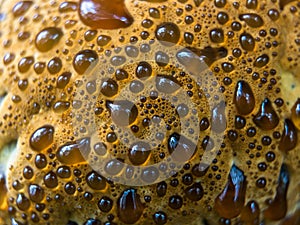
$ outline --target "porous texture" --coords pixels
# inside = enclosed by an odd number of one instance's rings
[[[0,224],[74,224],[128,224],[244,224],[249,225],[264,224],[299,225],[300,177],[300,147],[298,138],[300,125],[300,1],[282,0],[245,0],[241,1],[223,0],[189,0],[167,1],[162,0],[61,1],[27,1],[7,0],[1,2],[0,41],[0,93],[3,97],[0,112],[0,149],[12,142],[17,142],[16,150],[1,169],[0,180]],[[85,7],[86,3],[102,5],[97,11],[105,17],[99,18]],[[173,155],[175,160],[158,168],[153,167],[169,156]],[[186,103],[178,106],[172,96],[177,96],[182,92]],[[177,156],[171,153],[178,145],[181,152]],[[135,106],[128,107],[126,100],[134,100]],[[149,138],[157,141],[150,142],[151,146],[142,141]],[[152,149],[137,154],[136,149]],[[182,168],[172,168],[179,161]],[[130,168],[141,165],[141,170]],[[158,133],[163,126],[164,135]],[[132,136],[142,142],[132,141]],[[166,176],[171,171],[172,177]]]

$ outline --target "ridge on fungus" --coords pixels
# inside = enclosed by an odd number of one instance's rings
[[[82,225],[99,224],[149,224],[164,225],[193,224],[197,225],[236,224],[299,225],[300,146],[298,137],[300,129],[300,0],[294,0],[116,0],[42,1],[2,0],[0,6],[0,224]]]

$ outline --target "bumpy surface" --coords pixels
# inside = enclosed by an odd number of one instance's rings
[[[205,225],[228,224],[243,224],[247,225],[268,224],[293,225],[300,224],[300,146],[298,138],[300,125],[300,1],[286,0],[169,0],[85,0],[69,2],[60,0],[37,0],[29,1],[8,0],[0,2],[0,93],[2,97],[0,116],[0,224],[48,224],[52,225],[81,224],[201,224]],[[163,161],[170,155],[175,156],[169,161]]]

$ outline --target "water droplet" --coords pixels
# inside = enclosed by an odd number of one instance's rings
[[[108,101],[106,102],[106,106],[109,110],[111,115],[111,117],[114,123],[119,126],[128,126],[133,123],[136,119],[138,115],[138,110],[134,103],[131,102],[127,100],[119,100],[112,102]]]
[[[289,185],[290,179],[290,175],[287,166],[284,164],[282,164],[280,171],[278,182],[278,185],[276,189],[276,194],[274,200],[272,200],[270,204],[266,210],[265,209],[264,214],[265,218],[275,221],[279,220],[285,217],[285,216],[287,212],[287,193]]]
[[[43,179],[44,181],[45,186],[49,188],[53,188],[57,187],[58,183],[58,181],[57,177],[55,173],[51,171],[52,172],[47,173],[44,177]]]
[[[78,6],[77,2],[71,2],[65,1],[67,2],[62,2],[59,7],[59,12],[62,13],[66,13],[74,11],[77,11]]]
[[[108,197],[105,196],[103,197],[99,200],[98,205],[99,208],[102,212],[107,213],[112,209],[113,205],[113,201]]]
[[[218,29],[214,29],[210,31],[210,38],[212,42],[217,43],[223,43],[224,41],[224,33],[222,29],[216,28]]]
[[[204,195],[204,191],[202,186],[199,182],[197,183],[196,183],[189,187],[185,189],[185,194],[187,198],[193,201],[200,201],[198,200],[202,199],[203,195]]]
[[[271,130],[275,128],[278,124],[279,122],[279,118],[276,113],[272,106],[272,104],[271,102],[267,97],[262,103],[258,112],[253,119],[254,123],[260,128],[263,130]]]
[[[14,6],[12,10],[12,12],[15,18],[16,17],[23,15],[29,8],[30,8],[33,3],[32,1],[21,1],[17,2]]]
[[[36,151],[40,151],[47,148],[48,147],[53,143],[54,133],[54,127],[50,125],[46,125],[39,128],[31,135],[29,143],[31,148]]]
[[[178,43],[178,42],[180,38],[180,30],[176,24],[170,22],[166,22],[157,26],[155,33],[155,35],[158,41],[160,41],[163,45],[168,46],[172,46]]]
[[[20,60],[18,64],[18,68],[19,72],[24,73],[26,73],[30,68],[33,64],[34,62],[34,58],[31,56],[27,57],[24,57]]]
[[[225,111],[225,102],[221,101],[217,106],[213,108],[211,115],[211,129],[216,132],[219,133],[220,133],[224,132],[227,126],[227,123]]]
[[[93,171],[89,173],[86,177],[87,184],[93,189],[96,190],[101,190],[105,189],[106,185],[106,179],[97,173],[98,172]]]
[[[38,50],[42,52],[46,52],[50,50],[56,45],[58,44],[60,40],[63,35],[63,33],[61,29],[56,27],[50,27],[46,28],[41,31],[36,35],[35,44]]]
[[[255,41],[253,37],[249,34],[247,33],[243,33],[242,35],[241,33],[240,39],[240,43],[242,48],[247,51],[253,51],[255,46]]]
[[[169,200],[168,204],[170,208],[175,209],[180,209],[182,207],[183,201],[182,197],[178,195],[174,195],[170,197]]]
[[[102,83],[100,88],[101,88],[100,90],[102,94],[108,97],[112,97],[118,93],[118,83],[114,80],[110,78],[108,79],[104,79]]]
[[[153,184],[157,179],[159,176],[159,172],[157,168],[153,166],[154,167],[149,167],[143,170],[141,175],[141,179],[145,182],[149,184]]]
[[[293,149],[297,146],[298,137],[297,136],[297,131],[293,123],[290,119],[285,119],[284,125],[284,129],[281,138],[278,148],[282,151],[287,153],[289,151]]]
[[[163,225],[167,223],[168,219],[167,214],[161,211],[156,212],[153,216],[152,215],[153,221],[154,221],[156,225]]]
[[[35,184],[30,184],[32,185],[29,185],[28,189],[28,193],[31,201],[33,201],[33,202],[37,203],[41,202],[44,198],[44,191],[40,186]]]
[[[247,25],[251,27],[256,28],[260,27],[264,25],[263,19],[258,15],[253,13],[249,13],[247,14],[243,14],[239,16],[239,19],[246,22]]]
[[[133,19],[126,8],[124,0],[114,0],[108,1],[100,0],[80,0],[79,5],[79,14],[80,18],[85,25],[98,29],[112,29],[125,28],[129,26],[133,23]]]
[[[254,61],[254,66],[260,68],[265,66],[269,61],[269,56],[265,54],[262,55],[256,58],[255,63]]]
[[[180,90],[180,85],[178,81],[176,79],[169,75],[157,75],[155,78],[156,83],[156,87],[159,92],[170,94],[176,92],[179,88]]]
[[[141,201],[140,197],[135,189],[126,189],[121,195],[118,200],[117,208],[117,212],[119,217],[121,221],[127,224],[133,224],[137,222],[140,218],[142,215],[144,210],[144,206]]]
[[[29,209],[30,205],[30,200],[22,193],[21,193],[17,195],[16,202],[17,206],[21,211],[25,211]]]
[[[146,162],[150,154],[151,150],[151,148],[149,144],[145,142],[140,141],[131,145],[129,151],[128,155],[129,159],[133,165],[140,165]]]
[[[62,163],[69,165],[85,162],[84,156],[86,156],[89,154],[90,150],[90,139],[88,138],[84,138],[79,140],[78,141],[66,143],[66,144],[58,148],[56,155],[57,159]]]
[[[246,81],[245,81],[242,80],[237,83],[234,95],[234,103],[236,106],[238,113],[243,114],[241,115],[246,115],[252,112],[255,106],[255,100],[254,95],[250,86]]]
[[[241,212],[245,202],[246,187],[247,185],[246,178],[243,173],[239,168],[234,165],[232,165],[228,179],[228,181],[225,187],[215,200],[215,206],[214,206],[219,215],[225,218],[229,218],[230,219],[235,217],[239,215]]]
[[[98,62],[98,56],[96,52],[95,51],[86,49],[81,51],[76,54],[73,60],[73,66],[76,72],[81,75],[85,73],[87,70],[91,70]]]

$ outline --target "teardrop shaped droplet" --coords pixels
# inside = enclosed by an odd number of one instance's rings
[[[272,105],[271,101],[267,98],[265,98],[260,107],[259,112],[254,116],[253,120],[256,125],[263,130],[271,130],[275,128],[278,124],[279,122],[279,118]]]
[[[140,218],[142,215],[144,210],[144,206],[141,201],[140,197],[137,193],[136,189],[128,189],[123,192],[118,200],[117,209],[118,215],[120,220],[125,223],[128,224],[133,224],[137,222]]]
[[[227,121],[225,111],[225,106],[226,106],[224,101],[223,101],[218,104],[218,105],[213,108],[211,118],[211,129],[216,132],[219,133],[220,133],[224,132],[227,126]]]
[[[73,164],[85,162],[84,156],[87,156],[91,149],[90,146],[90,139],[88,138],[84,138],[80,140],[75,142],[71,142],[64,145],[58,148],[56,155],[57,159],[62,163],[66,164],[67,165],[71,165]]]
[[[299,97],[293,106],[291,110],[291,118],[294,124],[297,128],[299,131],[300,129],[300,99]]]
[[[227,184],[226,185],[222,192],[218,196],[215,200],[215,206],[214,206],[219,215],[225,218],[231,219],[237,217],[241,212],[245,202],[245,197],[247,184],[246,177],[245,177],[243,172],[239,168],[234,165],[233,165],[230,171]]]
[[[279,145],[279,150],[286,152],[291,150],[295,148],[298,140],[297,133],[296,129],[293,123],[290,119],[286,119],[284,124],[284,128],[283,132]]]
[[[285,217],[285,216],[287,212],[287,193],[289,185],[290,179],[290,175],[286,164],[282,164],[280,172],[278,181],[278,185],[276,189],[276,193],[275,197],[272,201],[268,207],[264,212],[264,216],[269,219],[275,221],[279,220]]]
[[[253,92],[250,86],[246,81],[241,80],[237,83],[234,95],[234,103],[237,109],[238,113],[243,114],[241,115],[246,115],[252,112],[255,106],[255,100]]]

